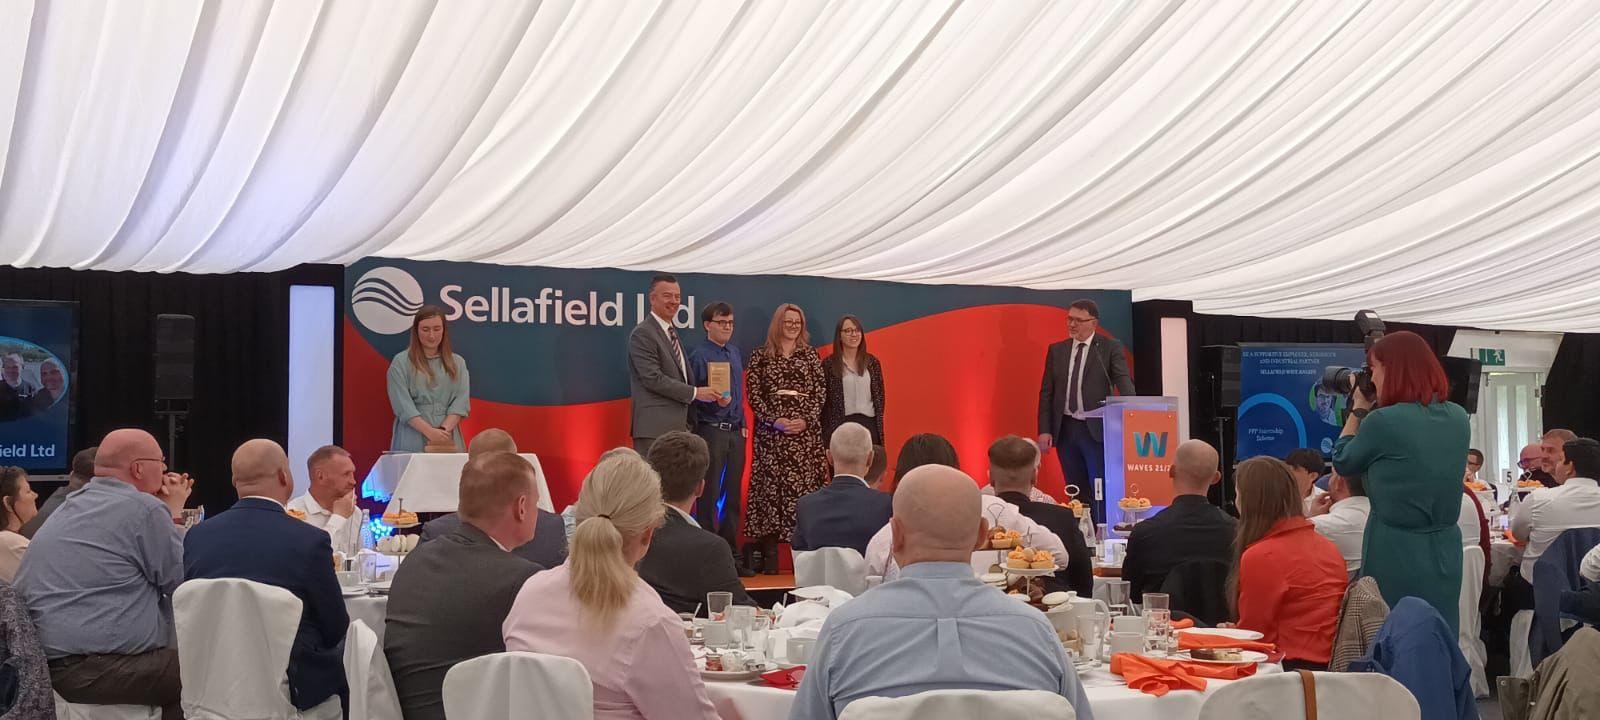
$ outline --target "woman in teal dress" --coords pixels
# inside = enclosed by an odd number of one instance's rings
[[[387,391],[395,417],[392,435],[391,451],[421,452],[430,444],[453,444],[459,451],[464,445],[458,423],[468,415],[470,388],[468,371],[463,359],[452,352],[443,309],[432,305],[420,309],[414,317],[408,349],[394,356],[387,374]]]
[[[1382,337],[1368,353],[1376,399],[1359,390],[1352,395],[1352,409],[1334,449],[1334,468],[1342,475],[1365,475],[1365,487],[1372,507],[1364,535],[1361,575],[1374,577],[1385,600],[1392,606],[1405,596],[1419,597],[1437,609],[1454,631],[1458,626],[1458,601],[1462,576],[1463,546],[1457,523],[1461,506],[1462,484],[1470,432],[1468,415],[1461,407],[1448,401],[1448,379],[1427,342],[1412,332],[1399,332]]]

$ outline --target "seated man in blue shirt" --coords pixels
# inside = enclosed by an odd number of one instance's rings
[[[1058,693],[1071,703],[1078,718],[1093,720],[1078,677],[1045,615],[976,580],[970,565],[971,553],[985,541],[988,528],[979,511],[979,491],[973,479],[953,467],[931,465],[916,468],[902,479],[893,500],[893,556],[901,570],[900,579],[885,584],[832,611],[822,629],[790,715],[790,720],[836,719],[850,702],[868,696],[898,697],[939,689],[1004,690],[1037,690]]]
[[[168,598],[183,579],[182,540],[176,523],[192,488],[188,477],[166,472],[165,458],[155,438],[143,430],[121,429],[109,433],[99,445],[92,480],[66,500],[33,539],[18,571],[15,587],[28,606],[47,659],[53,687],[62,698],[71,703],[161,706],[165,720],[181,720],[179,667]]]

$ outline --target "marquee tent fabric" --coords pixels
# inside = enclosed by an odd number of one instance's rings
[[[1463,2],[891,0],[201,1],[0,0],[0,264],[217,273],[350,261],[370,255],[534,265],[792,274],[918,282],[1134,289],[1136,298],[1192,299],[1198,312],[1339,318],[1370,306],[1389,319],[1516,329],[1600,330],[1600,297],[1586,281],[1600,275],[1600,12],[1593,3],[1528,0]]]

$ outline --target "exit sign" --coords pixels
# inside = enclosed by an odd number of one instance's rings
[[[1478,360],[1485,366],[1496,366],[1501,367],[1505,366],[1505,353],[1504,349],[1480,348],[1476,350]]]

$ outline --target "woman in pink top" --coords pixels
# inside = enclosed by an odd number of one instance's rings
[[[648,718],[717,718],[696,666],[680,619],[634,571],[664,516],[658,475],[640,456],[630,452],[603,459],[585,480],[576,507],[576,527],[567,561],[562,566],[531,576],[518,594],[503,627],[506,649],[570,657],[585,665],[594,686],[594,708],[596,720]]]

